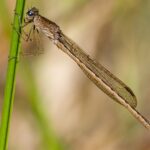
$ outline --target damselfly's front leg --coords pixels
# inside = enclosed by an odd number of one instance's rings
[[[20,15],[16,12],[15,11],[15,15],[18,17],[18,21],[20,26],[20,31],[17,30],[13,25],[14,24],[10,24],[12,25],[14,30],[15,30],[17,34],[21,36],[22,39],[26,41],[31,40],[29,34],[32,34],[30,32],[33,32],[31,30],[34,28],[36,28],[32,26],[29,33],[28,35],[23,29],[25,26],[29,24],[30,23],[25,22],[25,18],[24,20],[24,24],[22,26],[21,21]],[[23,36],[24,34],[25,36],[26,37]]]

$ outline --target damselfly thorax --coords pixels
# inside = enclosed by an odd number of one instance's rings
[[[58,25],[44,17],[40,15],[39,14],[38,10],[34,7],[26,13],[27,15],[25,19],[25,25],[30,24],[28,23],[33,23],[33,25],[35,28],[36,29],[39,31],[40,31],[44,34],[49,38],[53,40],[58,39],[58,38],[60,35],[61,31]]]
[[[104,67],[100,64],[95,61],[87,54],[74,42],[65,35],[64,35],[57,24],[40,15],[38,9],[34,7],[27,11],[25,21],[25,26],[31,23],[32,23],[33,29],[43,33],[46,36],[52,41],[53,41],[56,46],[70,56],[78,65],[83,71],[90,80],[100,89],[110,97],[117,102],[122,105],[143,125],[147,128],[150,129],[150,124],[148,120],[138,112],[135,108],[137,104],[136,96],[134,94],[130,88],[124,83]]]

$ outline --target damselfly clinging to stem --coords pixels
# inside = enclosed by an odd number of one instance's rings
[[[135,109],[136,105],[137,105],[137,101],[135,96],[131,89],[126,85],[119,79],[116,77],[104,67],[100,64],[91,59],[89,55],[88,55],[75,43],[65,35],[63,33],[60,29],[60,27],[55,23],[40,15],[38,9],[34,7],[33,6],[26,14],[25,22],[24,26],[28,25],[28,24],[32,23],[32,28],[33,30],[37,30],[41,32],[46,36],[60,49],[71,57],[78,65],[83,71],[90,80],[99,88],[114,100],[125,107],[138,121],[148,129],[150,129],[150,122]]]

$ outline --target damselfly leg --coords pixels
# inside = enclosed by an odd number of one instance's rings
[[[28,21],[24,19],[24,23],[22,25],[21,23],[21,19],[19,15],[15,11],[15,15],[17,15],[19,24],[20,24],[20,31],[17,31],[15,27],[13,25],[13,28],[16,32],[18,34],[22,37],[20,38],[23,39],[22,49],[20,53],[21,53],[22,56],[34,56],[39,55],[43,53],[42,43],[40,37],[39,32],[35,27],[33,24],[29,24],[32,22],[28,22]],[[27,30],[26,32],[24,29],[25,27]],[[26,26],[29,25],[28,27]]]

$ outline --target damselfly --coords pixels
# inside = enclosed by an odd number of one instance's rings
[[[137,105],[137,101],[135,96],[131,89],[126,85],[119,79],[113,75],[113,74],[100,64],[96,62],[88,55],[75,43],[65,35],[63,33],[60,29],[60,27],[55,23],[40,15],[38,9],[34,7],[27,11],[24,26],[28,25],[28,24],[32,23],[32,30],[36,30],[41,32],[46,36],[60,49],[70,56],[78,65],[92,82],[105,93],[114,100],[125,107],[138,121],[148,129],[150,129],[150,122],[135,109],[136,105]]]

